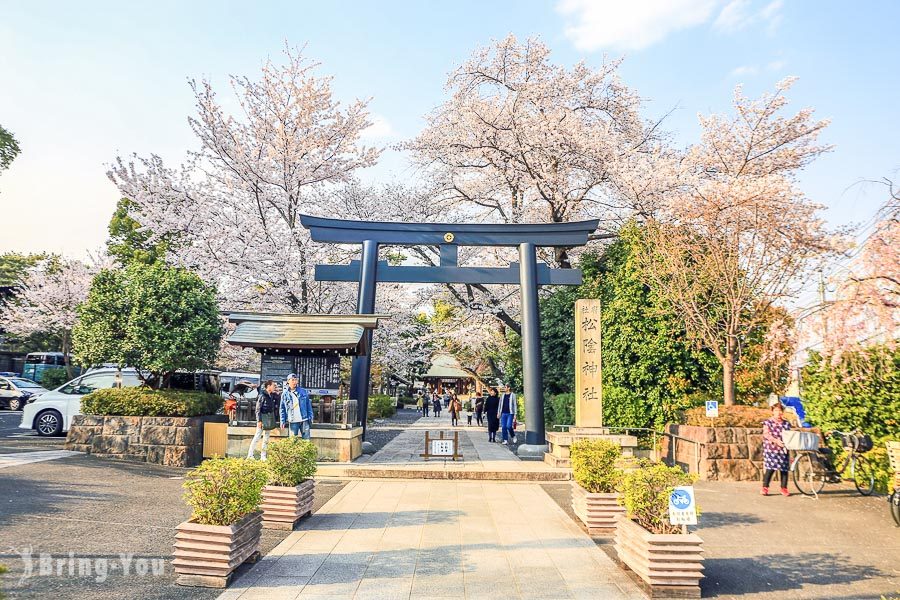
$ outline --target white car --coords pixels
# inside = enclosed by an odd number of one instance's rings
[[[40,436],[56,436],[68,431],[73,417],[81,413],[81,397],[98,389],[112,388],[118,385],[122,387],[137,387],[142,384],[134,369],[125,369],[121,370],[104,368],[92,371],[38,397],[35,401],[25,405],[20,428],[36,430]]]
[[[6,407],[14,411],[19,410],[28,403],[33,401],[41,395],[49,391],[39,384],[29,379],[9,376],[0,376],[0,408]]]

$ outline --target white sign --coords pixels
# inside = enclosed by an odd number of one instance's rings
[[[452,456],[454,453],[454,440],[450,439],[439,439],[437,440],[431,440],[431,450],[430,454],[438,456]]]
[[[694,491],[692,486],[679,486],[674,488],[669,498],[669,509],[670,523],[674,525],[696,525],[697,521],[696,504],[695,505]]]
[[[706,416],[709,418],[715,418],[719,416],[718,407],[718,401],[706,401],[705,405],[706,407]]]

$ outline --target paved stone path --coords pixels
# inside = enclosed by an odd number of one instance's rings
[[[491,482],[410,480],[406,481],[363,480],[350,483],[221,596],[220,600],[339,598],[353,599],[484,598],[522,599],[527,598],[643,599],[641,591],[536,484]]]
[[[372,456],[361,456],[352,465],[320,463],[318,473],[319,477],[409,477],[413,478],[438,471],[453,472],[454,477],[477,479],[489,478],[510,480],[527,479],[538,481],[570,479],[571,470],[554,468],[541,461],[522,461],[505,445],[488,442],[486,432],[482,427],[450,426],[449,419],[428,417],[422,417],[413,423],[405,426],[403,431]],[[453,432],[458,432],[463,456],[462,460],[431,458],[426,461],[419,455],[424,451],[424,431],[430,431],[434,438],[442,431],[445,437],[452,437]]]

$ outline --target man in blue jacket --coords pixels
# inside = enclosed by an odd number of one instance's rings
[[[292,372],[287,379],[288,385],[282,393],[280,407],[280,414],[281,428],[289,427],[291,436],[301,435],[303,439],[310,439],[310,430],[313,413],[311,401],[307,390],[298,386],[298,376]]]

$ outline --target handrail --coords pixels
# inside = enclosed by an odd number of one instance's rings
[[[667,436],[673,439],[673,443],[670,446],[670,451],[671,457],[666,456],[672,467],[676,464],[676,440],[686,441],[694,445],[694,456],[696,464],[695,468],[698,474],[700,470],[701,450],[705,443],[674,434],[667,431],[660,431],[655,429],[643,427],[612,427],[603,426],[599,429],[614,431],[635,432],[646,432],[652,434],[652,445],[654,449],[657,447],[657,436]],[[559,428],[566,431],[575,425],[562,425],[556,424],[553,428]]]

